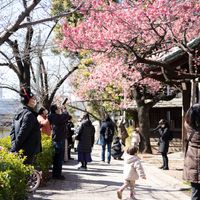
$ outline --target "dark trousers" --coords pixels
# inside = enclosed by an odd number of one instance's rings
[[[104,161],[105,161],[105,157],[106,145],[107,147],[107,162],[110,163],[111,157],[111,150],[112,142],[107,142],[106,144],[106,142],[102,145],[101,160]]]
[[[29,165],[33,165],[35,161],[35,155],[26,155],[26,160],[25,158],[24,164]]]
[[[192,191],[192,193],[191,200],[200,200],[200,184],[196,183],[191,183]]]
[[[160,153],[162,154],[163,162],[163,168],[168,168],[168,160],[167,153],[165,152]]]
[[[53,171],[52,173],[53,177],[57,177],[61,176],[62,171],[62,167],[64,156],[65,145],[65,141],[64,140],[62,141],[55,141],[54,140],[53,145],[55,152],[53,159]]]

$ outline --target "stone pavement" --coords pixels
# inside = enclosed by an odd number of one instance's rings
[[[41,187],[28,199],[33,200],[43,200],[41,199],[50,200],[94,200],[107,200],[111,199],[113,200],[118,199],[116,193],[117,189],[122,185],[122,177],[123,161],[119,160],[112,160],[111,164],[103,163],[100,162],[100,151],[99,146],[95,146],[92,154],[93,162],[88,165],[88,171],[81,171],[77,170],[78,165],[77,161],[73,160],[68,161],[63,167],[63,173],[67,179],[63,181],[57,180],[50,180],[45,187]],[[152,164],[149,164],[143,161],[143,165],[147,176],[147,180],[139,179],[136,183],[136,199],[141,200],[188,200],[191,198],[181,191],[188,188],[188,186],[183,184],[181,181],[170,176],[159,169]],[[128,189],[123,192],[123,199],[128,199],[129,193]],[[73,156],[76,158],[76,155]]]

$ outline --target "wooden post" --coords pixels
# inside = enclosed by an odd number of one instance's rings
[[[189,82],[185,83],[183,83],[182,86],[183,90],[182,91],[182,151],[185,152],[185,148],[187,136],[186,131],[184,127],[184,118],[186,113],[190,106],[191,88],[191,83]]]

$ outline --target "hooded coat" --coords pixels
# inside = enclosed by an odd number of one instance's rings
[[[94,141],[95,129],[90,120],[85,120],[81,125],[79,131],[78,130],[78,134],[75,139],[79,141],[78,146],[77,148],[79,152],[90,153],[91,153],[93,145],[94,145]]]
[[[22,150],[24,151],[24,155],[29,156],[31,156],[41,152],[41,139],[40,126],[37,120],[37,113],[35,113],[32,109],[27,106],[25,106],[15,115],[12,128],[10,135],[11,139],[11,152],[19,152],[17,151]]]
[[[134,155],[130,155],[126,153],[124,155],[124,171],[123,169],[124,180],[133,181],[137,180],[138,178],[139,180],[139,177],[145,178],[145,173],[141,163],[141,161],[138,156]]]

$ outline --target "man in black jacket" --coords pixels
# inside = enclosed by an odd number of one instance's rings
[[[11,152],[18,152],[19,150],[23,150],[23,155],[27,156],[24,163],[27,164],[33,164],[35,156],[37,153],[41,152],[41,137],[40,128],[39,124],[37,120],[37,114],[34,110],[34,109],[36,105],[37,104],[36,99],[32,92],[28,89],[26,88],[22,88],[21,93],[20,91],[21,101],[24,105],[23,108],[15,115],[12,128],[10,135],[11,139]]]
[[[107,163],[110,164],[111,158],[111,147],[113,139],[114,133],[115,130],[114,125],[110,117],[108,115],[105,120],[105,122],[104,120],[100,129],[100,144],[102,145],[101,160],[103,162],[105,162],[105,155],[106,145],[107,147]]]
[[[62,166],[64,158],[65,142],[66,137],[67,139],[67,129],[66,125],[67,121],[70,117],[66,110],[63,110],[55,104],[50,107],[50,112],[51,112],[48,118],[49,118],[49,121],[52,126],[53,131],[52,136],[53,144],[55,151],[55,153],[53,159],[53,170],[52,175],[54,179],[64,180],[65,178],[62,174]]]

